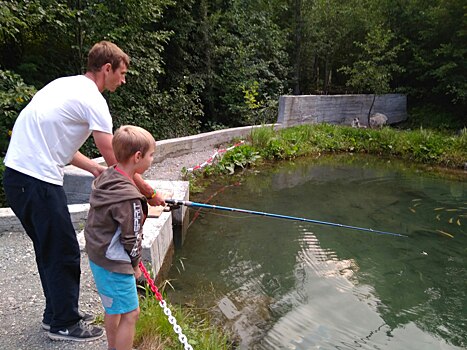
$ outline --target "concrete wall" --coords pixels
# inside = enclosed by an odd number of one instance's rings
[[[367,117],[374,95],[302,95],[294,96],[286,95],[280,97],[278,122],[284,127],[303,124],[325,123],[350,125],[352,120],[358,116],[362,125],[367,125]],[[391,124],[403,121],[407,119],[407,99],[405,95],[399,94],[386,94],[384,95],[376,95],[375,103],[372,109],[372,114],[377,113],[385,114],[388,118],[388,124]]]
[[[156,153],[154,159],[157,162],[161,161],[166,158],[172,156],[179,156],[193,152],[203,150],[207,148],[212,148],[215,146],[231,141],[236,138],[247,138],[255,128],[261,127],[261,125],[254,126],[247,126],[214,131],[195,135],[178,138],[156,141]],[[279,124],[273,124],[274,127],[279,128],[283,126]]]

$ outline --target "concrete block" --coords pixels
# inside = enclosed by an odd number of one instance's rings
[[[12,208],[0,208],[0,233],[11,232],[25,232],[19,220],[11,209]],[[89,209],[89,204],[75,204],[73,205],[68,205],[68,207],[74,228],[78,231],[84,229],[84,225]]]
[[[174,245],[174,241],[183,239],[178,237],[186,233],[186,229],[181,233],[177,233],[177,238],[174,237],[174,232],[179,232],[178,227],[186,227],[187,224],[184,219],[183,213],[187,213],[187,208],[182,207],[171,212],[163,212],[159,218],[148,218],[143,229],[144,234],[143,247],[143,259],[150,261],[152,271],[158,278],[162,278],[167,269],[163,269],[163,266],[171,263],[171,258],[173,254]],[[173,198],[189,200],[189,182],[185,181],[151,180],[146,181],[158,191],[169,193],[173,193]]]
[[[94,176],[90,173],[74,166],[70,165],[66,167],[66,170],[64,176],[64,185],[63,183],[64,190],[67,195],[67,203],[70,204],[88,203],[91,190],[91,186]]]
[[[150,263],[152,271],[156,276],[159,272],[163,264],[167,254],[172,248],[173,244],[172,223],[171,213],[165,212],[158,218],[148,218],[144,226],[143,231],[144,236],[143,243],[143,259]]]

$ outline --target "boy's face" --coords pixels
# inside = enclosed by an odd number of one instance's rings
[[[151,165],[152,164],[155,152],[155,145],[152,145],[150,148],[143,157],[141,157],[136,167],[135,171],[140,174],[144,173]]]

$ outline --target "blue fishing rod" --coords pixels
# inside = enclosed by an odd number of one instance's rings
[[[322,225],[332,226],[336,227],[356,230],[369,232],[378,234],[389,235],[399,237],[407,238],[408,236],[402,234],[384,231],[376,230],[369,228],[365,228],[341,224],[323,221],[291,216],[275,214],[271,213],[248,210],[244,209],[213,205],[189,201],[180,200],[172,199],[165,199],[165,202],[170,205],[180,206],[181,205],[189,207],[194,207],[226,211],[243,213],[262,216],[297,221],[307,222]]]

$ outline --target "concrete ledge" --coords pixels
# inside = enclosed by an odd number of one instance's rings
[[[156,141],[156,154],[154,160],[157,162],[161,161],[166,158],[175,155],[180,156],[191,152],[203,150],[207,148],[212,148],[217,145],[231,141],[236,138],[243,138],[248,137],[255,128],[261,127],[264,125],[258,125],[254,126],[247,126],[214,131],[205,133],[178,138]],[[269,126],[277,128],[283,127],[279,124],[267,124]]]
[[[186,227],[184,223],[188,213],[186,207],[183,206],[171,212],[163,212],[159,218],[148,218],[145,223],[143,229],[144,236],[143,245],[143,260],[151,264],[151,268],[155,276],[158,276],[158,280],[163,279],[164,275],[168,272],[168,268],[163,269],[164,266],[170,266],[172,259],[174,248],[174,240],[181,240],[186,234],[186,229],[179,232],[182,237],[178,239],[174,234],[175,232],[174,227]],[[189,200],[189,182],[183,181],[160,181],[148,180],[147,182],[156,189],[166,192],[173,192],[173,198]]]
[[[70,165],[65,168],[64,181],[63,187],[67,197],[68,204],[88,203],[90,194],[92,181],[94,180],[94,176],[90,173],[86,171],[71,165]]]
[[[281,124],[275,123],[277,124],[270,124],[249,126],[225,129],[177,138],[161,140],[156,141],[156,150],[154,158],[154,162],[159,162],[169,157],[174,156],[178,157],[192,152],[201,151],[207,148],[213,148],[218,145],[231,141],[236,138],[245,138],[249,136],[254,129],[266,126],[271,126],[275,128],[282,128]],[[68,174],[72,175],[79,174],[82,170],[71,165],[66,167],[65,168],[65,176]],[[103,157],[93,159],[99,163],[105,164],[105,161]]]
[[[0,234],[7,232],[20,232],[24,233],[24,230],[19,220],[10,208],[0,208]],[[87,219],[87,215],[89,210],[89,204],[86,203],[82,204],[77,204],[67,205],[71,215],[71,219],[76,231],[83,229],[85,220]]]

